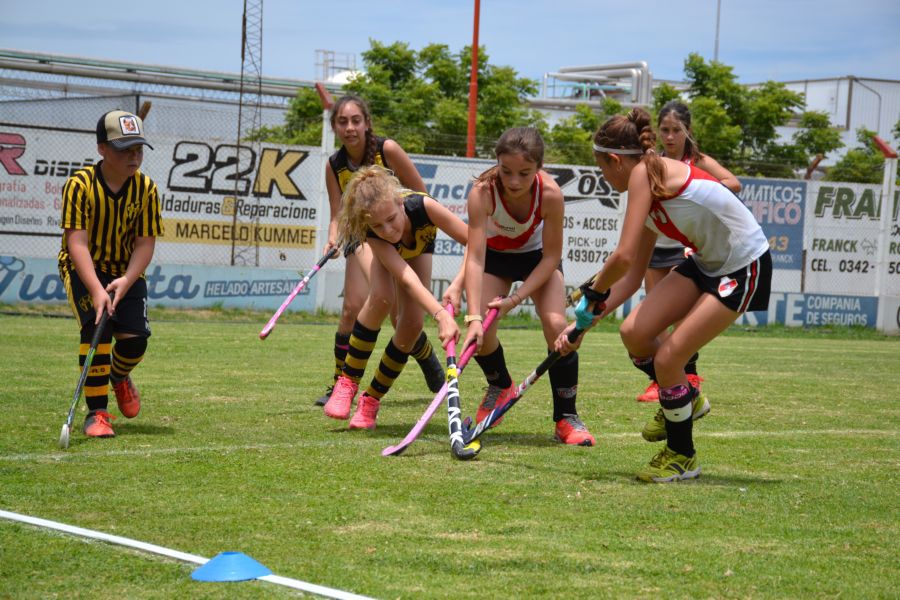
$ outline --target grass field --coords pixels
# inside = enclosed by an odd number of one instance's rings
[[[264,343],[255,337],[269,315],[246,313],[236,317],[157,311],[146,360],[133,375],[145,402],[139,418],[115,420],[117,439],[88,441],[80,432],[84,411],[78,412],[70,449],[56,448],[75,383],[77,334],[73,319],[0,314],[0,509],[68,523],[208,557],[227,550],[245,552],[279,575],[380,598],[650,598],[897,598],[900,470],[900,341],[868,332],[730,332],[702,351],[701,370],[713,411],[693,429],[703,473],[697,482],[669,485],[640,485],[633,475],[659,448],[642,440],[638,431],[657,408],[633,401],[646,382],[630,364],[612,325],[589,333],[581,353],[579,412],[598,439],[596,448],[568,448],[553,442],[548,383],[541,381],[484,440],[484,450],[475,462],[455,462],[448,451],[446,411],[439,411],[421,438],[400,457],[383,458],[379,451],[403,438],[432,397],[413,362],[383,404],[375,432],[350,432],[311,404],[330,376],[334,324],[316,325],[312,318],[288,317]],[[201,583],[191,580],[192,565],[3,520],[0,524],[0,598],[274,598],[298,594],[263,582]],[[501,334],[514,378],[525,376],[543,357],[540,331],[524,326]],[[475,363],[460,379],[464,412],[470,415],[482,394],[483,378]],[[379,340],[378,354],[389,336],[386,329]]]

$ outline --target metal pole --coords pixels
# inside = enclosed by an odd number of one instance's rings
[[[469,94],[468,111],[467,142],[466,156],[471,158],[475,156],[476,123],[477,111],[477,97],[478,85],[477,81],[478,71],[478,42],[479,28],[480,0],[475,0],[474,5],[474,19],[473,32],[472,59]]]
[[[717,0],[716,23],[714,54],[713,60],[718,62],[719,46],[720,16],[721,0]]]

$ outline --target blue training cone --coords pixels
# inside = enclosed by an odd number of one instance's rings
[[[240,552],[222,552],[203,565],[193,571],[191,576],[193,580],[210,582],[241,581],[253,579],[273,574],[268,568],[252,558]]]

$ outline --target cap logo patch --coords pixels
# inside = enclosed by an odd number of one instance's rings
[[[136,118],[132,115],[124,115],[119,117],[119,124],[123,135],[140,135],[140,130]]]

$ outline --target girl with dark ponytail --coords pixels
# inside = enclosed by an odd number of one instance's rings
[[[692,118],[688,107],[681,102],[674,100],[665,104],[661,109],[657,118],[657,126],[664,156],[695,165],[718,179],[728,188],[736,194],[740,192],[741,184],[733,174],[711,157],[700,152],[691,128]],[[670,270],[682,262],[689,250],[679,241],[661,237],[657,241],[644,280],[645,293],[649,293],[655,285],[665,277]],[[700,355],[694,355],[685,366],[688,379],[695,388],[700,392],[702,379],[697,372],[697,361]],[[649,385],[636,399],[640,402],[658,402],[658,383],[651,379]]]
[[[697,351],[729,327],[745,311],[767,310],[772,269],[768,240],[747,207],[720,180],[692,164],[658,155],[649,113],[637,107],[628,116],[616,115],[602,125],[592,140],[596,161],[610,185],[620,193],[628,192],[627,205],[619,242],[590,285],[586,287],[575,311],[577,320],[557,338],[556,349],[566,354],[579,346],[569,344],[566,335],[576,325],[583,330],[593,324],[595,307],[602,319],[638,291],[658,236],[676,239],[693,252],[655,286],[621,324],[620,335],[634,365],[658,383],[660,410],[641,432],[646,441],[667,441],[664,446],[637,475],[641,481],[663,483],[699,477],[700,469],[693,442],[692,422],[709,412],[709,404],[687,378],[684,366]],[[670,335],[665,334],[674,323],[680,324]]]
[[[404,188],[418,192],[427,192],[424,183],[412,161],[402,147],[393,140],[376,136],[372,129],[372,120],[369,108],[363,99],[354,95],[344,95],[335,102],[331,111],[330,122],[335,135],[342,145],[329,159],[326,168],[326,184],[331,212],[325,253],[330,252],[339,243],[338,219],[342,206],[342,196],[351,178],[363,166],[378,165],[391,170]],[[349,347],[349,342],[355,321],[369,293],[371,268],[373,256],[367,243],[345,241],[342,251],[346,261],[344,272],[344,298],[334,346],[335,369],[332,380],[321,397],[316,400],[317,405],[324,406],[330,397],[334,383],[341,374]],[[438,391],[445,381],[443,368],[423,330],[412,352],[424,374],[429,388],[434,392]],[[391,312],[392,322],[396,321],[396,309]]]

